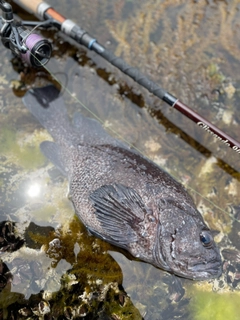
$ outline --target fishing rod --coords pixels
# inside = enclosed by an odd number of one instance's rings
[[[240,154],[240,143],[218,128],[186,105],[177,98],[163,89],[148,78],[136,68],[130,66],[122,59],[116,56],[99,43],[86,31],[71,20],[66,18],[58,12],[50,5],[40,0],[14,0],[14,2],[47,23],[45,24],[39,24],[40,26],[47,27],[51,26],[56,28],[74,40],[79,44],[85,46],[86,48],[95,52],[116,67],[150,92],[165,102],[170,106],[176,109],[197,124],[201,128],[206,131],[224,145],[228,146],[237,153]],[[20,55],[23,60],[36,67],[39,67],[42,62],[46,64],[50,57],[51,52],[46,43],[35,52],[31,46],[28,48],[32,55],[36,54],[40,58],[40,62],[33,61],[27,61],[24,55]],[[35,22],[25,22],[25,25],[37,27],[39,25]]]

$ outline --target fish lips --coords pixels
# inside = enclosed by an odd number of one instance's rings
[[[221,276],[222,272],[222,262],[219,254],[219,259],[213,260],[215,261],[210,262],[202,263],[204,262],[198,263],[192,263],[188,265],[188,272],[192,273],[193,275],[192,279],[197,280],[206,280],[212,278],[217,278]]]
[[[174,246],[170,247],[173,249],[171,253],[171,257],[168,264],[174,274],[178,275],[178,276],[194,280],[208,280],[212,278],[218,278],[222,273],[222,269],[223,269],[221,256],[219,250],[214,243],[209,249],[208,247],[209,253],[204,259],[202,255],[195,255],[193,251],[190,255],[184,253],[180,255],[176,255]]]
[[[187,270],[182,270],[179,272],[174,270],[173,273],[178,276],[181,277],[192,280],[201,281],[208,280],[220,277],[222,273],[222,263],[221,261],[217,261],[207,266],[205,265],[207,264],[199,264],[194,266],[190,266]]]

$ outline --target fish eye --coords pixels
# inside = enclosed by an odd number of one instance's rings
[[[210,247],[212,245],[213,241],[212,235],[207,231],[202,231],[200,234],[200,240],[204,247]]]

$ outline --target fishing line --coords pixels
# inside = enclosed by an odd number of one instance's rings
[[[29,35],[34,33],[35,30],[42,26],[44,26],[48,25],[51,20],[47,20],[49,21],[44,21],[40,22],[32,28],[29,32],[22,40],[26,45],[26,40],[29,36]],[[25,25],[29,25],[27,26],[31,25],[31,23],[27,21],[25,21]]]
[[[93,38],[87,32],[72,21],[64,17],[56,11],[49,5],[39,0],[35,0],[30,3],[24,0],[20,1],[21,4],[26,4],[27,8],[31,7],[33,11],[39,15],[45,21],[41,23],[37,23],[32,21],[23,21],[21,25],[15,23],[11,5],[1,0],[0,1],[0,7],[3,13],[3,17],[0,17],[1,37],[3,44],[15,54],[20,57],[31,66],[40,67],[44,67],[45,69],[73,99],[85,109],[96,119],[104,125],[104,121],[86,106],[75,96],[61,82],[45,65],[50,60],[52,50],[51,43],[37,34],[32,33],[37,27],[47,25],[54,27],[60,30],[78,43],[95,52],[149,91],[164,101],[170,106],[178,110],[196,123],[200,127],[206,131],[226,145],[230,147],[235,151],[240,154],[240,143],[223,132],[180,101],[180,100],[164,90],[151,80],[149,79],[137,69],[129,65],[123,60],[112,53],[105,48]],[[149,159],[143,151],[133,145],[112,128],[108,128],[112,133],[126,143],[132,148],[136,150],[145,157]],[[219,207],[196,191],[192,188],[185,186],[196,193],[220,210],[226,213],[226,211]],[[23,28],[26,26],[36,27],[30,32],[27,28]],[[174,174],[171,175],[178,181]]]
[[[51,76],[63,89],[65,91],[70,95],[70,97],[83,107],[86,110],[97,120],[104,126],[104,121],[91,110],[75,95],[65,86],[64,86],[58,78],[51,71],[46,65],[42,65],[42,66]],[[173,174],[168,172],[175,180],[184,185],[185,188],[190,190],[201,197],[201,198],[205,200],[219,210],[224,213],[230,216],[229,212],[223,209],[214,203],[214,202],[200,194],[200,193],[193,188],[188,185],[183,183],[183,182],[178,181],[178,178]],[[112,132],[112,133],[118,137],[129,146],[134,149],[142,155],[149,160],[155,162],[149,158],[142,150],[135,146],[131,143],[115,130],[109,127],[107,129]],[[41,61],[38,58],[34,56],[34,58],[38,60],[41,65]],[[158,165],[163,171],[167,171],[159,165]],[[34,53],[30,52],[31,56],[32,55]]]
[[[222,143],[222,145],[227,146],[240,155],[240,143],[217,127],[206,119],[197,113],[189,107],[149,78],[136,68],[129,65],[122,59],[114,54],[102,45],[83,28],[70,19],[65,17],[50,5],[42,0],[13,0],[22,7],[35,15],[42,20],[48,21],[52,20],[52,26],[62,32],[73,40],[78,44],[83,46],[89,50],[91,50],[113,65],[151,93],[161,99],[169,106],[176,109],[188,118],[197,124],[197,126],[215,138],[218,143]]]

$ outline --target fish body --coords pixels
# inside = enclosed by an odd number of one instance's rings
[[[55,86],[50,86],[30,90],[23,99],[24,103],[29,110],[51,134],[55,142],[45,141],[40,146],[43,153],[69,178],[69,195],[79,217],[91,233],[113,244],[129,251],[133,256],[177,275],[187,278],[201,280],[220,276],[222,269],[221,257],[210,230],[195,206],[191,197],[180,183],[176,182],[172,177],[151,161],[106,133],[100,124],[95,120],[84,117],[78,113],[74,115],[73,122],[69,120],[63,100]]]

